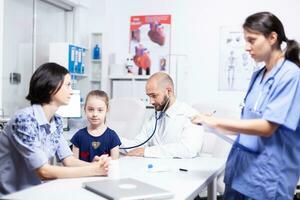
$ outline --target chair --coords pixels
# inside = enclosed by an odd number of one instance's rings
[[[211,102],[199,102],[193,105],[193,109],[194,108],[202,114],[209,114],[215,112],[213,115],[217,117],[237,119],[239,118],[239,111],[240,113],[238,106],[234,107],[233,106],[218,102],[213,102],[209,101]],[[205,132],[205,137],[204,135],[205,140],[202,149],[201,153],[204,154],[208,154],[212,156],[218,157],[222,157],[227,156],[231,147],[231,144],[230,144],[214,134],[207,132]],[[234,136],[226,136],[233,139],[236,137]]]
[[[142,127],[142,125],[144,121],[146,113],[146,107],[144,103],[140,100],[135,98],[115,98],[110,100],[109,113],[108,111],[107,120],[107,124],[111,129],[115,130],[118,135],[130,139],[132,139],[138,134]]]
[[[225,157],[227,157],[231,148],[231,144],[226,141],[218,136],[212,133],[208,132],[204,132],[204,138],[203,145],[201,151],[200,156]],[[229,104],[231,103],[226,104],[219,102],[203,102],[203,101],[197,103],[193,105],[193,109],[194,108],[202,114],[209,114],[215,112],[213,115],[217,117],[231,118],[235,119],[239,118],[239,110],[238,106],[234,107],[233,106]],[[217,191],[221,194],[225,193],[224,192],[225,186],[223,182],[223,174],[218,177],[217,187]],[[226,136],[234,140],[235,136]]]

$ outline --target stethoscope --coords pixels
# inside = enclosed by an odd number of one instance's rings
[[[243,102],[241,106],[242,110],[242,116],[244,112],[244,109],[246,102],[248,96],[251,91],[252,90],[255,83],[260,74],[265,70],[265,67],[264,67],[258,71],[255,76],[252,80],[250,84],[250,86],[244,98]],[[268,89],[267,94],[264,96],[267,97],[272,87],[275,80],[275,77],[282,68],[284,64],[286,61],[286,59],[284,59],[280,66],[278,68],[272,76],[268,78],[264,84],[269,86],[266,88]],[[262,97],[263,97],[263,92],[265,87],[265,85],[261,91],[260,91],[258,96],[254,104],[252,111],[256,112],[260,112],[258,110],[260,106],[264,100]]]
[[[269,92],[270,92],[274,82],[275,82],[275,77],[282,68],[286,60],[285,58],[284,60],[272,76],[268,78],[264,84],[265,84],[261,91],[260,91],[258,96],[256,100],[252,109],[251,108],[252,112],[255,112],[261,114],[261,111],[259,111],[260,106],[264,101],[263,97],[263,93],[265,86],[266,85],[268,84],[267,88],[268,90],[265,96],[266,97],[268,96]],[[265,70],[265,67],[264,67],[258,71],[255,75],[251,82],[248,90],[245,96],[243,103],[241,112],[242,116],[244,115],[244,111],[247,97],[253,88],[254,85],[256,81],[260,74],[261,73]],[[257,153],[257,152],[239,143],[240,139],[240,134],[239,134],[236,140],[235,145],[236,145],[245,150],[250,152]]]
[[[143,142],[137,145],[132,146],[128,147],[121,147],[118,149],[123,149],[123,150],[135,148],[139,147],[147,143],[154,135],[156,131],[157,127],[158,120],[163,119],[161,118],[165,116],[165,112],[169,104],[170,100],[170,98],[168,98],[168,99],[162,110],[162,112],[161,110],[158,116],[158,111],[155,111],[155,125],[153,131],[149,137]]]

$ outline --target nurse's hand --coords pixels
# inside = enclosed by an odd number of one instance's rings
[[[205,125],[212,128],[216,128],[217,126],[217,122],[216,118],[215,118],[210,115],[207,115],[199,114],[191,118],[191,122],[198,125]]]

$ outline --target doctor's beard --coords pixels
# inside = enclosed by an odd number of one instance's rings
[[[170,106],[166,104],[169,104],[169,97],[166,95],[165,95],[162,103],[160,104],[153,104],[154,107],[156,111],[160,111],[165,110],[163,111],[168,110],[166,109]]]

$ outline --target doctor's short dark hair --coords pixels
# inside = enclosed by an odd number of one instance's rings
[[[33,74],[30,81],[29,89],[29,93],[26,97],[26,99],[30,101],[31,105],[36,104],[45,104],[50,103],[51,99],[51,96],[57,93],[61,87],[64,81],[65,75],[69,73],[69,72],[65,67],[61,66],[56,63],[47,63],[43,64],[39,67],[37,69]]]

